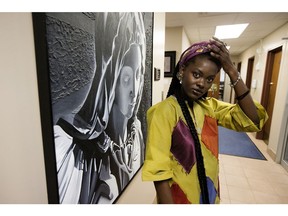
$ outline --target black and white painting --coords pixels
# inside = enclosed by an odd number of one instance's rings
[[[89,204],[95,204],[114,203],[142,165],[144,160],[146,128],[145,113],[151,105],[153,15],[153,13],[120,13],[99,12],[95,13],[49,13],[33,14],[33,18],[41,115],[48,193],[50,203]],[[40,32],[45,32],[44,40]],[[49,191],[57,189],[57,193]],[[44,83],[46,78],[48,84]],[[50,170],[54,167],[54,171]]]

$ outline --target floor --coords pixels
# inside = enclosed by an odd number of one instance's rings
[[[261,140],[256,140],[253,134],[248,134],[249,136],[254,142],[258,148],[266,158],[267,160],[250,159],[248,158],[220,154],[219,158],[220,164],[220,188],[221,204],[288,204],[288,172],[279,164],[275,163],[267,153],[267,145]]]

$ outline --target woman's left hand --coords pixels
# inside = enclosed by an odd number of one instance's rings
[[[229,51],[226,46],[226,43],[225,43],[217,38],[216,37],[212,37],[210,40],[211,45],[209,45],[209,47],[211,50],[211,55],[220,60],[221,63],[224,71],[230,76],[234,76],[235,73],[237,73],[237,70],[234,65],[231,59]]]

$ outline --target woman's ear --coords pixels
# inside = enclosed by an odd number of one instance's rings
[[[179,80],[180,84],[182,84],[183,74],[184,73],[183,70],[179,70],[179,71],[176,75],[177,79]]]
[[[184,67],[182,66],[179,71],[179,72],[181,76],[182,78],[184,74]]]

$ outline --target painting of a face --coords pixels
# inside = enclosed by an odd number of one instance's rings
[[[121,112],[125,117],[129,118],[132,116],[136,103],[137,97],[141,83],[141,56],[139,47],[135,46],[132,46],[128,52],[126,56],[127,57],[123,67],[122,68],[117,82],[115,102],[118,106]]]

